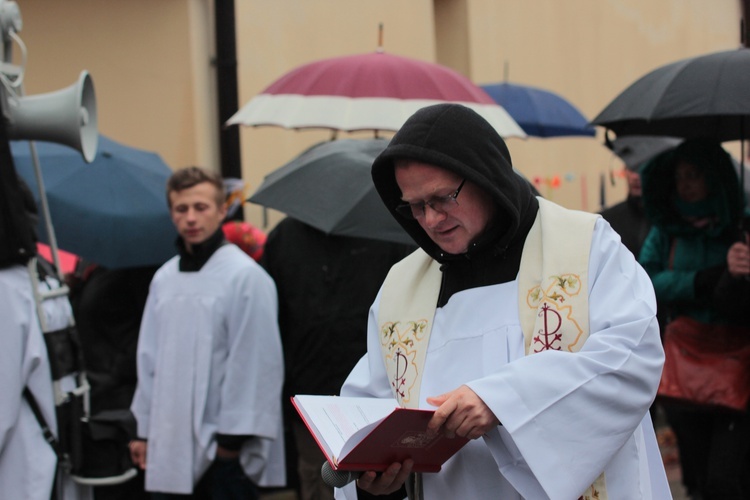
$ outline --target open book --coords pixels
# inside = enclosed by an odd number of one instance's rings
[[[427,424],[435,411],[429,410],[399,408],[395,400],[387,399],[307,395],[297,395],[292,398],[292,402],[334,470],[353,471],[382,471],[395,462],[402,462],[408,458],[414,460],[414,472],[438,472],[443,463],[467,443],[468,439],[459,437],[448,438],[441,434],[427,433]]]

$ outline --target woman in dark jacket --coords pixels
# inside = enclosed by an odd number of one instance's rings
[[[730,158],[718,143],[692,140],[656,157],[644,166],[642,173],[644,208],[652,223],[652,228],[642,248],[639,260],[652,279],[662,315],[667,322],[679,316],[687,316],[704,323],[730,323],[729,319],[714,307],[713,293],[727,269],[727,256],[731,245],[739,239],[738,229],[743,203],[738,180]],[[745,499],[750,492],[742,489],[741,480],[744,473],[744,458],[750,445],[750,426],[745,415],[714,411],[683,409],[666,406],[667,417],[677,436],[684,482],[690,494],[700,499]]]

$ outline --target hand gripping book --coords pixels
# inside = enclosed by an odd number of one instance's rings
[[[459,437],[449,438],[441,433],[427,433],[427,424],[434,413],[433,410],[399,408],[395,400],[387,399],[310,395],[297,395],[292,398],[293,404],[326,457],[333,470],[352,471],[382,471],[395,462],[402,462],[409,458],[414,460],[414,472],[438,472],[443,464],[467,443],[468,439]]]

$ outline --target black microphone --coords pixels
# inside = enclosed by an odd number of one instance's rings
[[[327,460],[321,467],[321,473],[323,481],[328,485],[335,488],[340,488],[358,479],[362,473],[361,471],[338,471],[333,469]]]

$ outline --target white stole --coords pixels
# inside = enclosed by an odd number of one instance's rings
[[[392,392],[401,406],[409,408],[417,408],[419,404],[419,393],[428,343],[441,284],[442,276],[439,263],[430,258],[423,250],[419,249],[392,267],[384,283],[384,293],[381,294],[380,311],[378,320],[381,346]]]
[[[539,213],[524,243],[518,279],[519,318],[524,335],[526,356],[552,349],[573,353],[579,351],[589,335],[588,286],[588,265],[593,231],[598,215],[565,209],[539,197]],[[606,482],[603,472],[586,490],[578,500],[607,500]]]
[[[535,221],[525,241],[518,278],[519,316],[524,335],[526,356],[550,349],[578,352],[589,336],[588,305],[588,261],[594,225],[599,215],[566,209],[539,197],[539,209]],[[419,389],[442,278],[439,264],[420,249],[392,267],[384,283],[378,318],[382,354],[393,394],[403,407],[418,407]],[[603,472],[578,500],[607,500],[606,483]]]
[[[565,209],[539,197],[540,208],[535,221],[527,236],[522,254],[518,279],[519,316],[525,340],[525,351],[528,355],[551,349],[578,352],[589,334],[588,295],[588,262],[594,225],[598,215]]]

